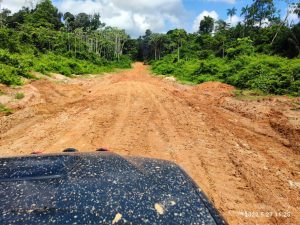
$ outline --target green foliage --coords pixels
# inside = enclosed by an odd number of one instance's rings
[[[98,73],[105,71],[110,69],[109,68],[103,67],[103,68],[84,60],[80,60],[72,58],[67,58],[63,56],[52,54],[54,53],[47,53],[49,54],[42,55],[42,56],[35,59],[34,63],[33,70],[40,72],[44,74],[48,74],[52,72],[62,74],[68,76],[69,76],[73,74],[79,75],[77,74]]]
[[[101,30],[97,29],[105,25],[101,23],[99,14],[90,15],[83,13],[74,16],[70,13],[66,13],[62,21],[62,15],[53,4],[51,0],[41,0],[34,9],[24,8],[13,14],[8,10],[3,10],[0,13],[1,20],[0,33],[0,82],[9,85],[22,85],[22,77],[31,79],[35,79],[30,73],[30,71],[36,71],[44,74],[55,73],[59,73],[68,76],[75,74],[82,74],[99,73],[111,71],[115,68],[129,68],[131,65],[131,58],[122,55],[124,46],[129,36],[125,32],[125,31],[117,28],[107,27]]]
[[[0,82],[9,85],[21,85],[22,83],[21,77],[32,79],[35,79],[31,74],[30,76],[30,71],[36,71],[45,74],[53,73],[57,73],[69,76],[73,74],[77,75],[82,74],[93,74],[107,72],[111,71],[115,68],[130,68],[131,64],[130,58],[125,56],[121,57],[119,61],[108,61],[90,56],[89,60],[83,60],[77,59],[73,57],[67,57],[49,52],[46,54],[40,54],[36,57],[35,55],[25,54],[12,54],[5,50],[0,50]]]
[[[61,21],[62,14],[58,12],[58,8],[54,7],[51,0],[41,0],[36,6],[31,15],[27,16],[26,19],[29,23],[36,27],[45,27],[50,29],[54,29],[58,30],[63,25]]]
[[[8,85],[21,85],[22,83],[20,75],[20,71],[16,68],[0,63],[0,83],[2,83]]]
[[[300,96],[300,88],[299,84],[300,76],[300,59],[295,59],[291,60],[285,59],[278,57],[273,56],[259,55],[260,56],[247,57],[245,60],[245,64],[242,70],[237,71],[233,76],[227,78],[228,82],[238,87],[243,88],[256,89],[261,90],[267,93],[278,94],[288,94],[296,96]]]
[[[0,113],[4,113],[3,114],[8,116],[9,115],[13,113],[13,110],[0,103]]]
[[[199,33],[202,34],[208,34],[212,33],[212,32],[214,28],[214,19],[212,17],[208,16],[204,16],[204,19],[200,21]]]
[[[16,93],[15,95],[15,99],[19,100],[24,98],[26,96],[22,93]]]
[[[242,89],[248,89],[259,90],[265,93],[281,95],[284,94],[295,96],[300,96],[300,59],[286,59],[279,57],[263,55],[244,55],[238,56],[233,59],[227,58],[222,59],[217,57],[206,59],[197,59],[185,61],[181,61],[180,63],[174,62],[175,55],[165,57],[160,61],[152,62],[152,69],[154,73],[166,75],[173,75],[180,80],[189,81],[195,83],[200,83],[208,81],[219,81],[228,83]]]
[[[288,18],[281,20],[272,0],[253,0],[251,4],[242,8],[241,14],[245,20],[233,27],[231,23],[233,17],[238,12],[236,8],[228,9],[229,23],[222,20],[216,21],[209,17],[205,17],[200,23],[200,31],[189,35],[184,29],[173,29],[164,34],[154,33],[147,29],[145,35],[136,39],[130,39],[124,30],[105,26],[100,20],[100,14],[89,15],[85,13],[74,15],[69,12],[62,15],[50,0],[41,0],[34,9],[24,8],[13,14],[8,10],[1,10],[0,47],[0,83],[11,85],[22,85],[22,77],[33,79],[29,72],[33,70],[46,74],[54,72],[69,76],[73,74],[100,73],[110,71],[114,68],[130,68],[131,59],[142,60],[146,62],[151,62],[154,73],[175,75],[180,80],[195,83],[199,83],[207,81],[219,81],[228,83],[242,89],[260,90],[267,93],[299,96],[300,80],[299,58],[300,54],[300,24],[288,24]],[[299,15],[300,4],[289,3],[289,14]]]
[[[253,41],[248,37],[246,38],[238,38],[234,43],[230,49],[229,47],[226,51],[228,59],[229,58],[234,58],[243,55],[253,55],[254,53]]]

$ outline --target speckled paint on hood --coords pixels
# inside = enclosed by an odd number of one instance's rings
[[[129,157],[125,158],[108,152],[98,152],[85,154],[73,153],[54,155],[34,156],[15,158],[0,158],[0,207],[1,213],[0,224],[221,224],[225,223],[204,195],[182,169],[175,164],[165,161],[152,159]]]

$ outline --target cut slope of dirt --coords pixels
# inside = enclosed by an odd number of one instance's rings
[[[231,93],[233,87],[218,83],[208,83],[194,87],[182,85],[157,77],[151,76],[144,65],[136,62],[133,69],[114,74],[93,78],[72,79],[65,82],[55,82],[47,80],[34,81],[17,91],[25,93],[25,99],[6,103],[15,110],[14,114],[0,117],[0,153],[2,157],[28,154],[34,151],[43,151],[47,153],[61,152],[64,148],[74,147],[82,151],[91,151],[101,147],[107,147],[118,154],[152,157],[174,161],[183,167],[206,193],[230,224],[300,224],[300,171],[299,126],[300,114],[292,100],[281,98],[245,102],[233,98]]]

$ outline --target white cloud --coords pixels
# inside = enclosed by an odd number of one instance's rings
[[[209,16],[215,20],[215,21],[219,19],[219,16],[217,12],[215,11],[208,11],[204,10],[206,11],[201,12],[195,19],[193,23],[192,31],[195,32],[199,30],[200,21],[203,20],[205,16]]]
[[[234,27],[235,26],[240,22],[243,20],[238,16],[234,15],[235,16],[229,17],[227,18],[225,22],[229,24],[230,24],[230,26]]]
[[[288,18],[288,23],[291,24],[296,24],[300,22],[298,15],[294,13],[293,13],[289,15]]]
[[[291,25],[296,24],[300,22],[300,20],[298,16],[295,12],[296,9],[298,9],[294,6],[291,6],[285,10],[288,11],[285,13],[289,13],[288,18],[287,16],[287,21],[289,25]],[[286,15],[281,19],[284,20],[285,20]]]
[[[110,26],[116,26],[125,29],[130,34],[135,37],[144,34],[146,29],[150,29],[155,32],[162,32],[166,28],[167,24],[172,24],[180,26],[181,20],[184,10],[182,0],[139,0],[139,3],[135,0],[126,0],[128,1],[120,0],[60,0],[56,4],[60,11],[65,12],[69,11],[70,12],[76,14],[80,12],[92,13],[99,12],[101,16],[101,20]]]
[[[24,0],[3,0],[3,4],[2,2],[1,7],[2,9],[6,8],[12,11],[13,12],[15,12],[22,8],[22,6],[26,5],[26,1]],[[27,4],[29,7],[28,3]]]
[[[125,0],[57,0],[55,4],[62,13],[69,11],[74,14],[77,14],[81,12],[90,13],[100,13],[102,22],[104,22],[110,26],[114,26],[126,29],[128,33],[135,37],[144,34],[146,29],[150,29],[155,32],[162,32],[167,29],[167,25],[171,25],[179,27],[182,26],[182,21],[184,21],[185,11],[183,5],[182,0]],[[25,5],[26,0],[4,0],[1,8],[8,8],[13,12],[15,12]],[[39,0],[32,0],[35,2]]]

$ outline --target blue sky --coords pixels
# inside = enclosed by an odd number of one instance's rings
[[[223,19],[229,22],[229,18],[226,14],[229,8],[235,7],[239,10],[236,16],[230,20],[232,24],[234,24],[241,20],[240,15],[241,8],[247,4],[251,4],[252,0],[53,0],[53,2],[61,12],[65,12],[69,11],[75,14],[80,12],[93,13],[100,13],[102,20],[108,25],[124,28],[131,36],[136,37],[143,34],[146,29],[150,29],[155,32],[166,32],[170,29],[177,28],[183,28],[192,33],[198,29],[200,20],[205,16],[209,15],[216,19]],[[3,0],[2,8],[10,8],[13,12],[24,6],[25,0]],[[284,17],[287,7],[283,0],[275,0],[276,7],[282,11],[282,17]],[[296,16],[292,16],[291,19],[296,20]]]
[[[227,17],[227,9],[234,7],[238,9],[238,14],[240,14],[240,11],[242,7],[248,5],[246,4],[251,5],[253,1],[251,0],[237,0],[233,1],[219,0],[212,1],[214,0],[208,1],[210,0],[184,0],[184,5],[190,10],[196,12],[200,12],[204,10],[210,11],[214,10],[222,17],[220,18],[226,19]],[[286,2],[285,4],[283,0],[274,0],[275,4],[277,8],[282,10],[285,11],[286,9]],[[236,2],[234,3],[229,3],[231,2]]]
[[[215,15],[219,16],[217,18],[229,21],[227,14],[227,9],[235,7],[237,10],[237,14],[235,22],[238,22],[238,20],[243,20],[240,16],[241,10],[243,6],[250,5],[254,2],[251,0],[183,0],[183,5],[187,13],[186,21],[182,24],[184,28],[190,32],[194,31],[193,26],[198,26],[199,19],[200,18],[203,18],[203,16],[198,17],[201,13],[206,12],[213,17]],[[286,12],[287,8],[287,4],[282,0],[275,0],[274,2],[276,7],[280,12],[281,17],[285,17]],[[174,24],[168,24],[169,29],[170,28],[174,27]],[[296,19],[295,15],[291,19]],[[194,19],[199,17],[196,21]],[[213,12],[213,15],[209,14]]]

